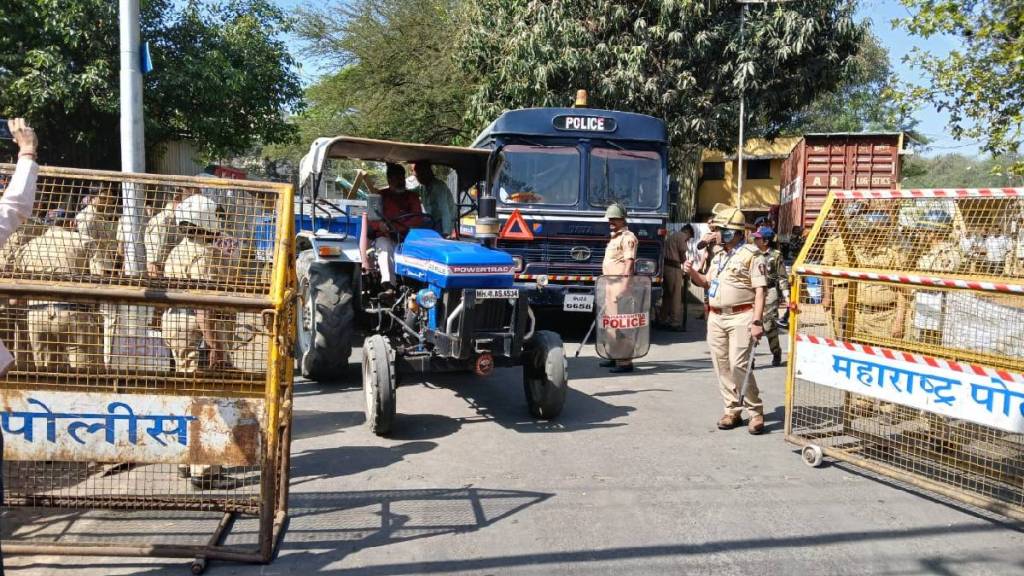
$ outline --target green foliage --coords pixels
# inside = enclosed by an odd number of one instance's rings
[[[462,118],[466,106],[467,86],[457,66],[452,42],[459,29],[463,0],[359,0],[351,2],[337,2],[317,8],[308,7],[300,10],[298,34],[308,47],[305,51],[332,71],[307,89],[308,110],[297,119],[305,146],[318,136],[349,135],[418,142],[448,144],[462,140],[464,129]]]
[[[952,36],[961,42],[963,48],[953,50],[946,56],[936,55],[920,48],[914,48],[905,60],[921,71],[926,79],[925,85],[908,85],[899,93],[902,104],[909,108],[927,103],[950,114],[951,122],[949,128],[955,139],[981,139],[984,150],[994,154],[1016,154],[1024,141],[1024,17],[1024,4],[1017,0],[900,0],[909,11],[911,16],[893,22],[911,33],[926,38],[937,35]],[[1024,175],[1024,162],[1017,159],[1011,170]]]
[[[870,30],[865,30],[857,53],[847,70],[849,75],[833,90],[821,94],[811,104],[795,114],[784,131],[795,134],[814,132],[906,131],[912,131],[917,122],[906,113],[892,98],[883,96],[892,88],[893,75],[887,50]],[[920,136],[915,135],[915,140],[921,140]]]
[[[142,37],[149,41],[155,70],[144,76],[144,110],[148,153],[152,154],[161,144],[176,138],[191,138],[211,157],[248,149],[260,142],[282,142],[294,136],[294,130],[281,115],[285,109],[298,104],[302,89],[292,68],[293,62],[278,34],[288,30],[288,19],[267,0],[230,0],[215,3],[142,0]],[[119,60],[117,3],[105,0],[4,0],[0,12],[0,116],[26,116],[40,134],[43,161],[56,164],[103,168],[119,167]]]
[[[947,154],[933,157],[923,157],[915,155],[905,157],[902,168],[901,187],[906,188],[963,188],[986,187],[1008,187],[1024,185],[1024,177],[1012,173],[1010,168],[1021,161],[1021,157],[1012,155],[992,158],[981,158],[965,156],[961,154]]]
[[[749,135],[777,135],[795,113],[850,76],[864,27],[852,21],[853,4],[844,0],[823,0],[748,6],[742,42],[740,35],[740,6],[731,0],[549,0],[476,0],[470,15],[470,25],[460,44],[461,62],[479,86],[472,95],[468,117],[476,130],[505,110],[525,106],[568,106],[577,88],[589,89],[593,106],[641,112],[667,120],[673,146],[697,145],[728,150],[735,146],[740,88],[746,93]]]

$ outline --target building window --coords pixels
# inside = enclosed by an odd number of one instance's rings
[[[706,180],[724,180],[725,174],[725,162],[704,162],[702,167],[703,179]]]
[[[750,160],[746,162],[746,180],[771,179],[771,160]]]

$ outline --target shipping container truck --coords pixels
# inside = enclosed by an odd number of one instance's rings
[[[854,133],[808,134],[798,143],[787,160],[783,162],[780,183],[780,205],[778,217],[779,241],[788,243],[794,227],[808,230],[817,217],[830,190],[859,189],[895,190],[899,187],[904,134],[899,132],[886,133]]]

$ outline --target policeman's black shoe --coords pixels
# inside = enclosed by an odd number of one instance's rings
[[[631,362],[630,364],[622,366],[616,366],[612,367],[609,371],[611,373],[630,373],[634,371],[634,366]]]
[[[604,360],[599,363],[599,367],[608,368],[615,367],[616,365],[616,361],[614,360]]]
[[[204,490],[232,490],[243,486],[242,480],[221,474],[205,474],[191,477],[191,482],[194,487]]]
[[[772,362],[772,366],[776,367],[784,365],[781,357],[781,353],[774,353],[773,356]]]

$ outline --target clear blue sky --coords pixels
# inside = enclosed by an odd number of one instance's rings
[[[888,50],[894,71],[904,80],[912,82],[921,82],[920,74],[902,62],[903,58],[915,45],[937,54],[945,54],[959,45],[957,39],[949,37],[935,37],[925,40],[892,27],[891,20],[908,15],[906,9],[896,0],[860,0],[858,18],[870,20],[874,33]],[[920,122],[917,129],[931,140],[926,155],[956,152],[971,155],[979,154],[977,143],[972,141],[956,141],[948,134],[948,115],[925,105],[914,115]],[[300,72],[301,80],[307,84],[313,82],[321,72],[316,63],[306,60]],[[275,0],[278,5],[289,11],[302,4],[306,0]],[[288,40],[297,57],[300,45],[293,39]]]
[[[900,29],[894,29],[891,23],[893,19],[907,16],[909,12],[896,0],[861,0],[857,16],[871,21],[873,31],[888,50],[893,69],[903,81],[923,83],[920,73],[902,62],[903,57],[915,46],[937,54],[947,54],[950,50],[960,48],[958,39],[949,36],[933,37],[926,40],[908,34]],[[919,120],[918,130],[930,140],[928,155],[954,152],[970,155],[979,155],[978,143],[974,141],[957,141],[952,138],[948,129],[948,115],[929,106],[924,106],[915,113],[915,118]]]

